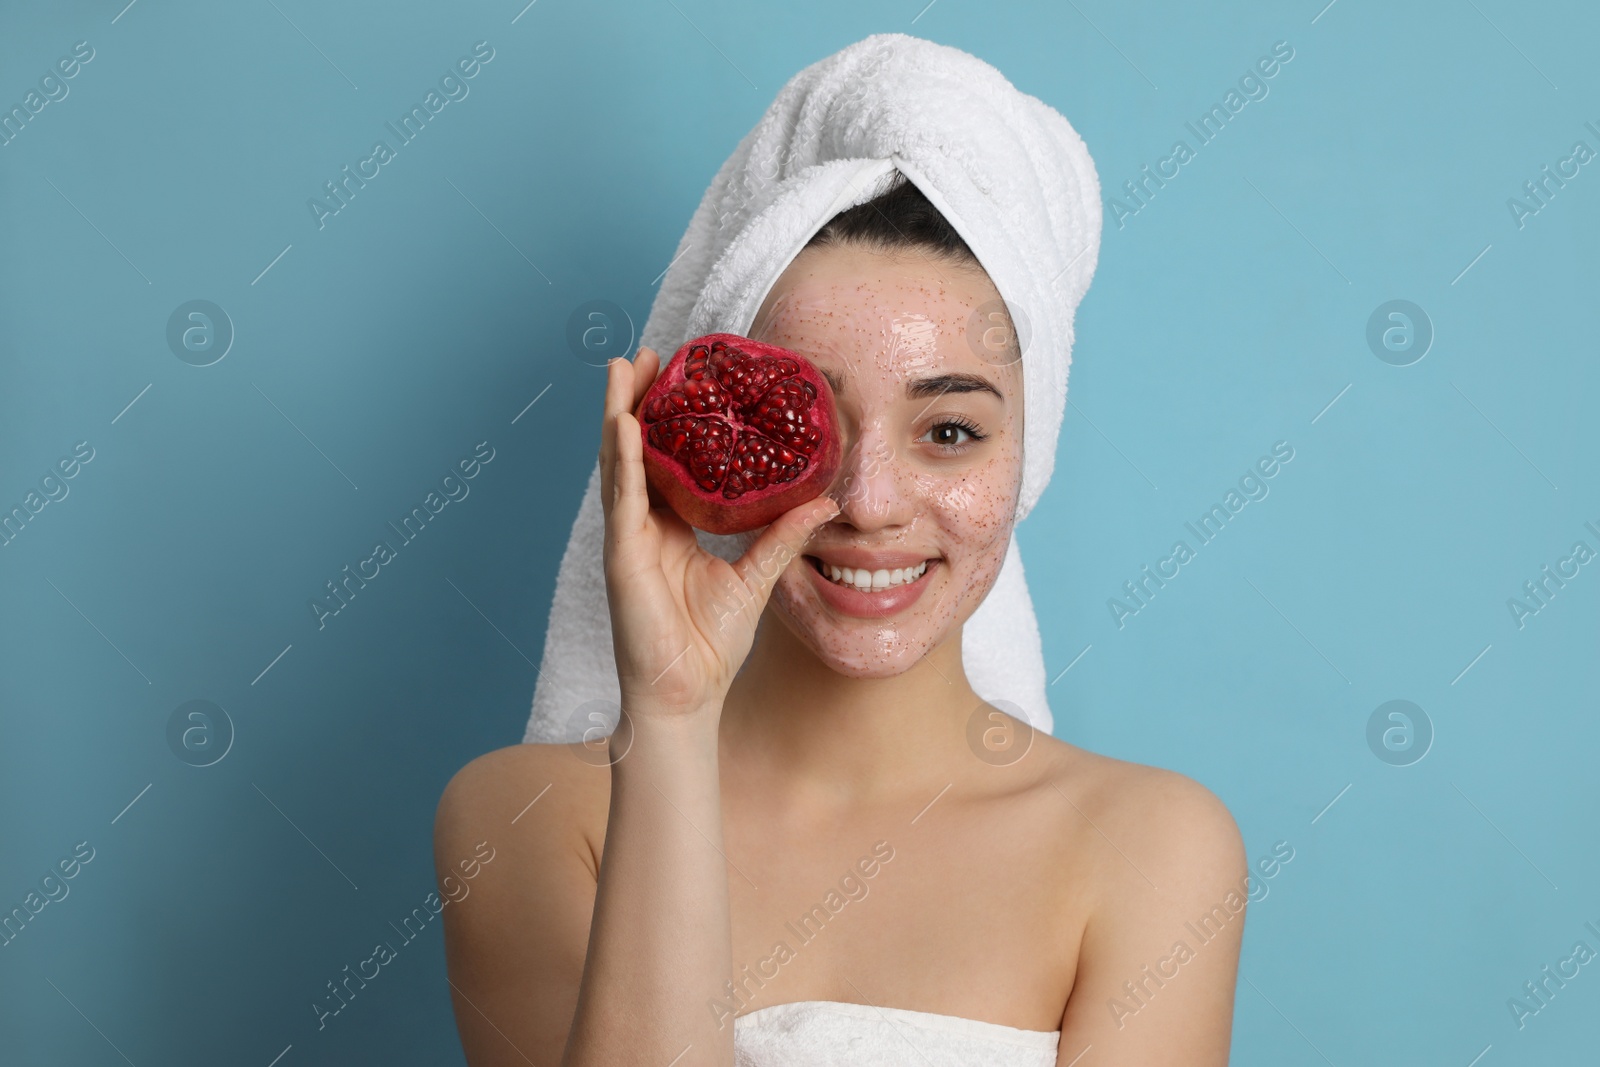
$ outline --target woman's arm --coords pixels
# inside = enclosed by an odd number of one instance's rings
[[[493,751],[472,761],[452,778],[440,802],[434,828],[435,865],[443,896],[448,888],[447,875],[460,879],[458,863],[486,840],[495,856],[468,885],[471,892],[442,908],[447,974],[457,1025],[467,1062],[474,1067],[549,1067],[560,1061],[574,1014],[593,905],[608,770],[578,760],[565,746],[524,744]]]
[[[600,470],[606,521],[604,552],[607,589],[624,720],[612,737],[610,808],[576,1003],[561,1062],[569,1067],[624,1063],[727,1066],[733,1062],[732,1026],[720,1025],[707,1007],[731,978],[731,938],[717,766],[717,730],[723,699],[753,640],[755,626],[776,579],[817,527],[838,513],[837,504],[825,498],[796,508],[769,526],[734,565],[700,550],[692,529],[674,515],[649,508],[639,425],[630,412],[655,376],[657,355],[642,348],[637,365],[618,359],[609,368]],[[538,903],[505,917],[514,929],[570,922],[571,883],[548,871],[532,876],[560,898],[553,917],[542,916]],[[571,869],[571,851],[558,824],[534,845],[534,855]],[[515,983],[523,968],[540,971],[546,988],[563,980],[541,959],[500,961],[496,980]],[[469,970],[484,965],[487,948],[470,960],[451,959]],[[472,1065],[522,1062],[506,1053]]]
[[[457,1025],[471,1067],[504,1067],[636,1063],[719,1064],[732,1063],[731,1025],[720,1031],[707,1005],[729,977],[731,953],[726,867],[721,852],[715,714],[659,719],[635,715],[627,755],[610,768],[589,765],[562,745],[522,745],[481,756],[453,778],[441,801],[435,827],[435,863],[441,882],[483,840],[495,848],[495,858],[470,884],[470,893],[444,908],[448,968]],[[586,829],[604,817],[605,783],[596,776],[610,777],[610,809],[600,863]]]
[[[1227,1067],[1235,987],[1248,890],[1246,861],[1240,834],[1227,808],[1199,783],[1168,771],[1140,767],[1134,782],[1125,782],[1117,802],[1097,805],[1062,782],[1061,789],[1097,827],[1100,892],[1082,937],[1076,981],[1064,1015],[1058,1063],[1064,1067],[1093,1046],[1083,1063],[1110,1067]]]
[[[717,767],[717,724],[720,707],[667,718],[635,717],[630,748],[613,769],[610,814],[581,989],[563,1064],[732,1064],[732,1026],[720,1031],[707,1007],[731,975],[731,939],[726,862],[722,854],[722,830]]]

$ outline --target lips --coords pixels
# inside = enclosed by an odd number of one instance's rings
[[[827,560],[813,556],[806,557],[808,576],[820,599],[840,614],[864,618],[881,618],[904,611],[918,600],[929,583],[929,574],[936,572],[941,561],[899,554],[893,556],[854,552],[830,553]]]

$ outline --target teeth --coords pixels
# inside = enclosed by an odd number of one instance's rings
[[[916,581],[927,571],[927,560],[914,566],[906,568],[869,570],[823,564],[824,573],[835,583],[849,586],[863,592],[875,592]]]

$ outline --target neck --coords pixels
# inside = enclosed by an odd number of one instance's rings
[[[891,802],[923,794],[932,780],[949,781],[947,770],[958,761],[972,759],[966,743],[966,723],[980,701],[963,672],[959,629],[901,675],[878,678],[855,678],[838,673],[822,661],[769,611],[764,618],[750,655],[723,703],[721,749],[741,779],[768,782],[781,779],[792,792],[807,794],[821,802]]]

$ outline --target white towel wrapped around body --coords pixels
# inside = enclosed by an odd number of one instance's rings
[[[666,361],[685,341],[714,331],[748,335],[756,312],[776,279],[815,233],[837,213],[872,198],[897,168],[934,204],[971,248],[1005,302],[1023,344],[1024,466],[1017,518],[1026,517],[1051,477],[1065,404],[1075,313],[1096,269],[1103,220],[1096,169],[1081,138],[1061,114],[1011,85],[994,67],[958,49],[898,33],[870,36],[797,72],[719,170],[681,238],[640,338]],[[603,718],[614,725],[619,692],[604,586],[598,469],[591,476],[559,570],[526,742],[574,742]],[[1037,730],[1052,731],[1041,641],[1014,534],[995,585],[963,628],[963,663],[970,684],[983,699],[1015,706]],[[727,559],[736,558],[739,539],[698,533],[702,544]]]
[[[863,1063],[881,1067],[1029,1067],[1053,1067],[1057,1062],[1061,1033],[1023,1030],[995,1023],[900,1008],[833,1001],[797,1001],[760,1008],[735,1018],[735,1067],[857,1067]]]

